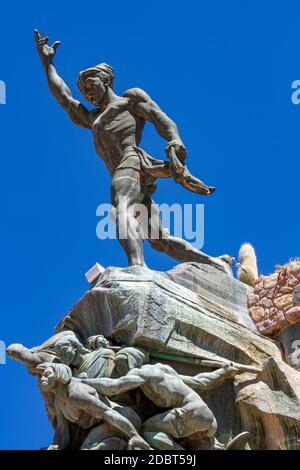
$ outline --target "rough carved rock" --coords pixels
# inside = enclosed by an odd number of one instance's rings
[[[272,355],[280,357],[280,353],[275,345],[258,334],[247,312],[246,304],[247,294],[251,288],[209,266],[185,263],[166,273],[162,273],[139,267],[121,268],[108,268],[99,278],[96,284],[71,310],[56,328],[57,332],[71,328],[80,338],[84,339],[100,331],[106,336],[114,339],[120,343],[150,348],[162,352],[171,352],[209,359],[225,359],[234,360],[245,364],[260,363]]]
[[[299,449],[300,411],[300,374],[297,372],[293,373],[288,365],[283,362],[270,358],[265,365],[261,374],[258,374],[256,381],[242,384],[241,388],[237,387],[237,403],[240,413],[245,425],[250,427],[253,431],[253,440],[255,440],[257,448],[264,449],[264,448],[281,450],[288,449]],[[262,427],[265,431],[265,434],[260,433]]]

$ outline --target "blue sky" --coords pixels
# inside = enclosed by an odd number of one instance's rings
[[[25,2],[20,6],[10,1],[1,6],[1,46],[0,77],[7,85],[7,105],[0,105],[1,161],[1,257],[0,338],[8,345],[15,341],[32,347],[50,336],[56,323],[87,289],[84,272],[97,261],[104,265],[126,266],[126,259],[117,241],[99,241],[96,236],[96,207],[102,202],[109,202],[110,177],[94,150],[89,131],[76,128],[49,94],[33,41],[33,28],[49,33],[50,39],[63,41],[57,52],[56,66],[77,97],[76,78],[80,70],[103,61],[110,63],[115,69],[117,94],[133,86],[144,88],[177,123],[187,150],[190,170],[206,182],[217,187],[217,192],[210,198],[201,198],[168,181],[161,181],[155,198],[160,203],[205,203],[205,251],[214,256],[225,252],[236,256],[242,242],[249,241],[256,247],[260,271],[265,274],[271,272],[275,264],[280,264],[299,254],[299,141],[300,107],[291,103],[291,83],[300,77],[300,6],[298,2],[225,1],[162,1],[143,2],[94,2],[85,4]],[[50,444],[52,433],[35,380],[21,365],[8,360],[7,365],[0,365],[0,445],[2,449],[36,449]],[[160,159],[164,154],[164,143],[148,125],[142,146]],[[164,270],[175,264],[172,260],[146,247],[146,259],[150,268]]]

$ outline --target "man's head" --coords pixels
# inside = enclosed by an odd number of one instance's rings
[[[88,338],[88,346],[91,350],[95,350],[103,348],[107,348],[110,346],[110,342],[102,335],[95,335]]]
[[[70,337],[67,336],[58,340],[55,344],[54,349],[56,354],[59,358],[63,364],[70,365],[76,361],[80,355],[85,354],[89,352],[89,350],[85,348],[75,336],[74,337],[70,336]]]
[[[77,82],[79,90],[86,100],[95,106],[99,106],[106,94],[109,87],[113,89],[114,80],[114,76],[112,67],[104,63],[100,64],[80,72]]]
[[[70,368],[66,365],[62,364],[48,363],[43,363],[36,367],[40,371],[42,371],[42,375],[40,379],[40,384],[43,391],[49,391],[53,390],[58,383],[65,384],[69,383],[72,377],[72,372]]]
[[[134,368],[140,368],[148,362],[149,358],[147,353],[139,348],[128,347],[122,349],[116,353],[114,360],[116,369],[119,375],[122,376],[127,375],[128,371]]]

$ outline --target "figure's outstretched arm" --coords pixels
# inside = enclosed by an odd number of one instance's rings
[[[74,381],[79,381],[88,385],[92,387],[101,394],[109,397],[110,396],[128,391],[139,387],[145,383],[144,379],[137,375],[130,375],[115,379],[106,378],[90,379],[79,379],[73,378]]]
[[[9,357],[20,362],[26,366],[27,367],[35,368],[37,366],[41,363],[41,358],[38,353],[35,353],[31,350],[20,344],[11,344],[7,349],[7,353]]]
[[[180,376],[184,383],[189,386],[196,391],[206,391],[219,385],[224,381],[232,378],[241,371],[237,368],[230,365],[223,367],[212,372],[201,373],[193,377],[189,376]]]
[[[42,37],[36,29],[34,33],[38,51],[47,79],[49,88],[52,94],[67,113],[73,122],[80,127],[90,128],[89,112],[82,103],[75,99],[73,97],[69,88],[63,80],[57,73],[55,66],[53,64],[53,59],[56,53],[56,50],[60,43],[59,41],[54,42],[52,46],[48,46],[48,37]]]
[[[134,112],[153,124],[160,135],[163,138],[168,142],[166,149],[167,154],[171,159],[171,152],[172,146],[175,150],[176,154],[180,161],[184,161],[186,154],[186,149],[179,135],[178,129],[174,121],[170,119],[150,97],[149,95],[139,88],[135,88],[128,90],[124,93],[124,97],[129,99]]]

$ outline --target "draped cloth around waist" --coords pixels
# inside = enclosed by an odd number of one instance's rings
[[[185,188],[192,192],[203,195],[210,195],[215,191],[215,187],[208,186],[190,173],[185,165],[183,174],[179,175],[173,173],[171,164],[169,161],[159,160],[149,155],[143,149],[133,146],[124,150],[122,154],[121,161],[116,170],[119,170],[129,168],[140,171],[141,177],[142,188],[145,195],[150,196],[154,193],[156,186],[155,182],[157,178],[166,178],[173,177],[174,180]]]

